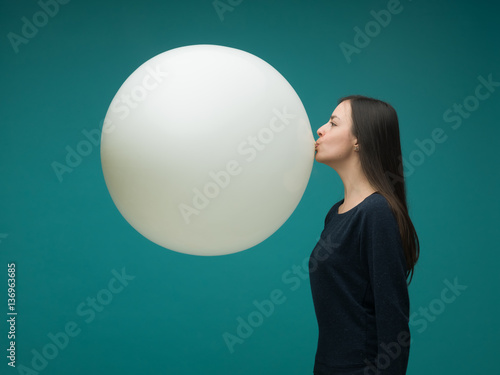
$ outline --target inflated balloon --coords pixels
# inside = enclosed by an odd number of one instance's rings
[[[220,255],[242,251],[258,244],[275,232],[290,216],[300,201],[310,177],[314,156],[314,140],[306,112],[297,94],[283,76],[269,64],[252,54],[233,48],[211,45],[195,45],[173,49],[153,57],[138,68],[121,86],[108,109],[102,132],[101,157],[105,181],[113,201],[124,218],[142,235],[159,245],[178,252],[199,255]]]

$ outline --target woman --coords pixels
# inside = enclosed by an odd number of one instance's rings
[[[315,160],[331,167],[339,174],[344,186],[344,198],[333,206],[326,216],[324,229],[319,240],[310,257],[309,268],[312,295],[319,329],[319,336],[314,368],[314,375],[335,374],[363,375],[382,374],[401,375],[406,373],[410,347],[408,277],[412,274],[419,255],[419,240],[408,213],[402,164],[398,119],[395,110],[391,105],[376,99],[356,95],[341,98],[328,123],[319,128]]]

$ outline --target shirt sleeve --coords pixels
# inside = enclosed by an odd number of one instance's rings
[[[409,297],[406,276],[406,263],[397,222],[388,204],[383,205],[379,206],[367,213],[365,224],[364,248],[366,249],[366,256],[370,283],[372,288],[375,313],[378,347],[378,354],[375,365],[379,371],[380,375],[405,375],[409,356],[410,341],[409,320]]]

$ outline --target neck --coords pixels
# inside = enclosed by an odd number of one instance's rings
[[[366,176],[362,170],[358,157],[349,164],[341,166],[335,166],[335,169],[339,175],[344,185],[344,201],[343,206],[348,209],[355,206],[362,201],[368,196],[375,192],[376,190],[369,182]]]

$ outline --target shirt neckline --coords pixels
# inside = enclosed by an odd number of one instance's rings
[[[348,214],[354,211],[367,200],[367,199],[375,194],[380,194],[377,192],[375,192],[366,197],[359,203],[355,206],[348,210],[348,211],[341,213],[338,212],[340,206],[344,201],[345,198],[344,198],[339,202],[335,211],[337,216],[343,216]]]

